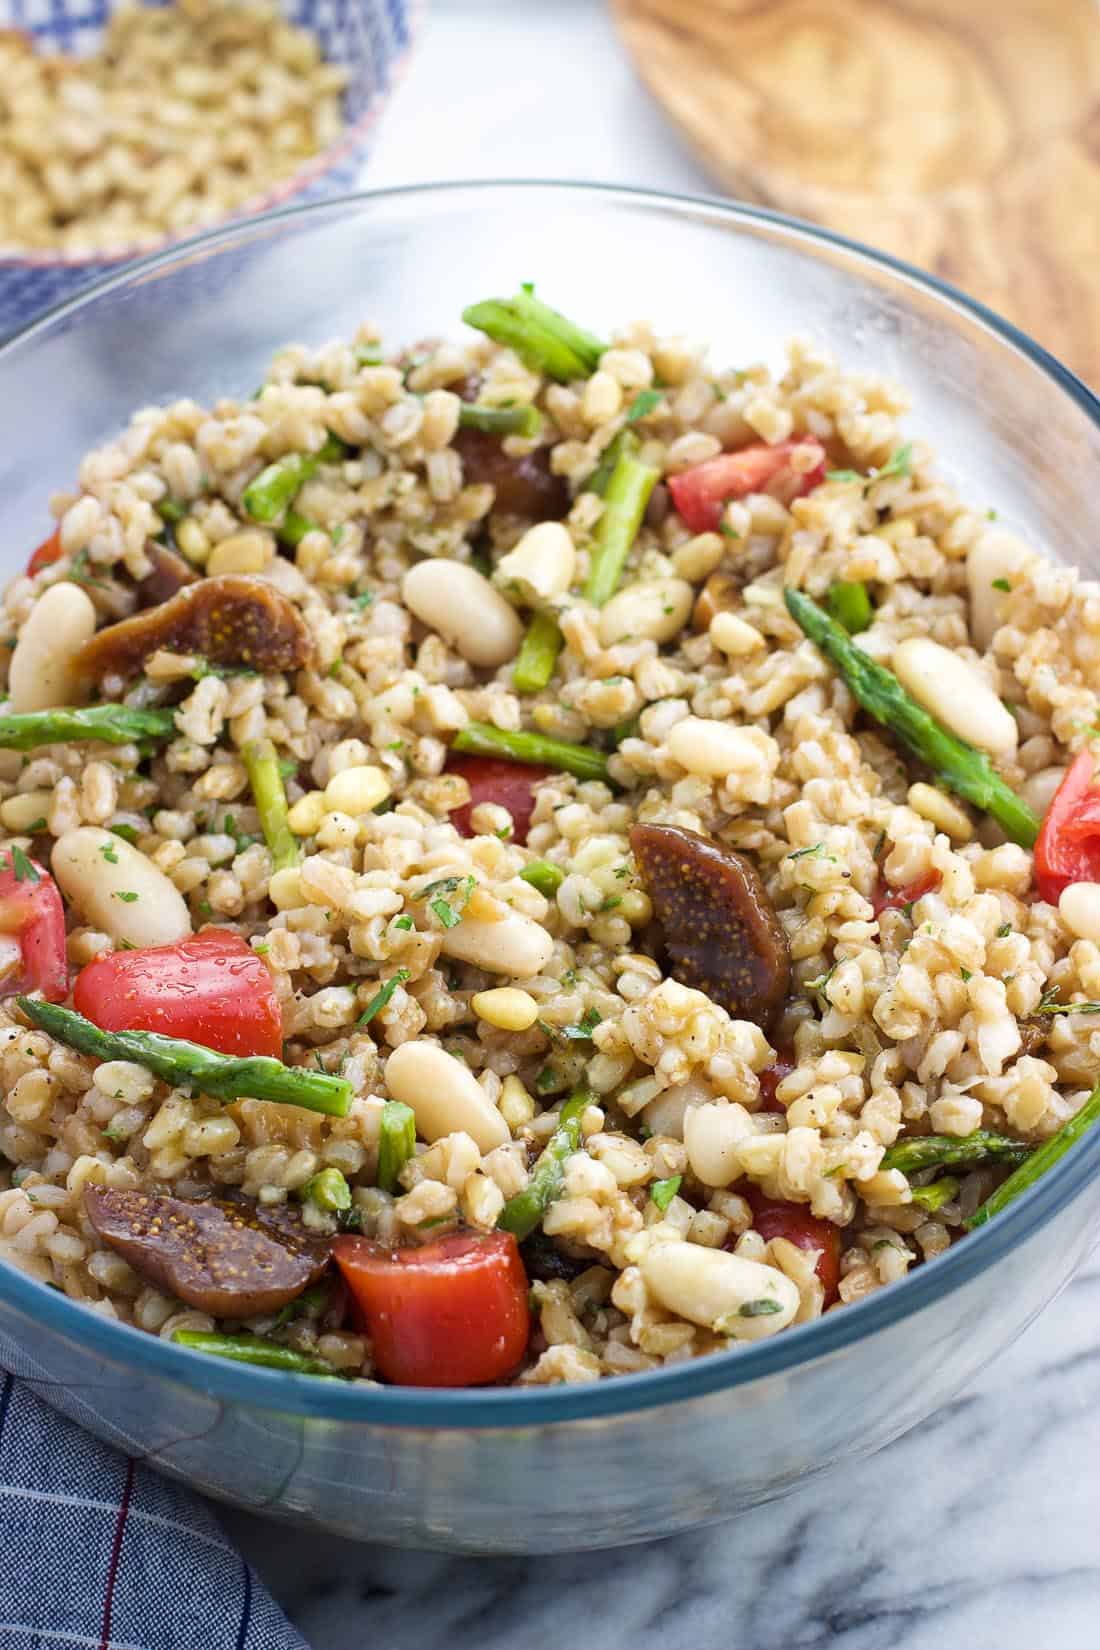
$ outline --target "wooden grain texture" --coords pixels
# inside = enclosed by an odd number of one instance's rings
[[[618,25],[645,82],[721,183],[733,193],[805,217],[902,256],[965,288],[1028,331],[1094,386],[1100,385],[1100,10],[1093,0],[611,0]]]

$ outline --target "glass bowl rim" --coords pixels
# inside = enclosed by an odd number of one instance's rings
[[[220,1400],[315,1419],[391,1427],[512,1428],[612,1417],[736,1389],[818,1358],[834,1355],[918,1312],[977,1277],[1062,1210],[1100,1167],[1099,1128],[1089,1131],[1066,1156],[998,1217],[913,1273],[853,1305],[749,1346],[649,1371],[575,1385],[481,1388],[408,1388],[341,1383],[207,1358],[99,1314],[6,1263],[0,1264],[0,1297],[40,1324],[146,1376],[177,1381]],[[585,181],[499,178],[418,183],[356,192],[236,221],[159,250],[90,285],[36,317],[0,344],[0,360],[60,318],[180,258],[248,237],[270,224],[365,208],[392,200],[444,198],[466,192],[491,195],[513,190],[567,194],[610,204],[713,215],[726,224],[783,230],[786,243],[811,253],[815,243],[837,248],[930,294],[937,303],[966,312],[1068,394],[1100,432],[1100,401],[1079,378],[1035,341],[979,301],[905,261],[822,227],[768,209],[708,196]]]

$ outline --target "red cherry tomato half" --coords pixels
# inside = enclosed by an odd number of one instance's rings
[[[41,543],[33,552],[28,562],[26,571],[29,576],[33,576],[47,566],[59,559],[62,553],[59,525],[50,536]]]
[[[60,893],[52,877],[40,864],[18,851],[9,851],[0,858],[0,996],[39,991],[47,1001],[62,1002],[68,993],[68,975],[65,915]]]
[[[825,452],[820,443],[808,437],[773,444],[757,443],[735,452],[722,454],[668,479],[668,487],[678,513],[693,532],[713,531],[719,527],[724,503],[767,490],[787,503],[810,492],[825,476]],[[817,455],[815,463],[808,472],[793,471],[788,460],[794,448],[810,449]]]
[[[451,755],[446,771],[464,776],[470,788],[470,801],[450,814],[451,821],[464,837],[475,836],[471,823],[472,808],[482,803],[494,803],[507,809],[513,820],[512,841],[525,844],[535,803],[534,786],[551,774],[552,770],[543,766],[514,763],[502,759],[460,755]]]
[[[1095,761],[1087,748],[1076,757],[1051,800],[1041,825],[1034,852],[1036,882],[1041,899],[1056,905],[1062,892],[1072,882],[1100,882],[1100,789],[1094,787]]]
[[[765,1241],[784,1238],[803,1251],[819,1250],[815,1270],[824,1290],[826,1307],[832,1303],[838,1295],[841,1242],[841,1231],[829,1221],[815,1217],[806,1205],[768,1198],[753,1188],[743,1192],[753,1210],[753,1226]]]
[[[148,1031],[188,1040],[230,1055],[264,1055],[278,1058],[282,1051],[281,1011],[269,970],[243,938],[226,930],[210,928],[179,943],[115,953],[98,958],[80,972],[72,994],[76,1010],[106,1031]]]
[[[758,1076],[761,1099],[759,1110],[781,1113],[785,1112],[786,1108],[777,1098],[776,1091],[779,1083],[795,1069],[795,1061],[780,1053],[774,1064],[764,1069]]]
[[[924,895],[938,889],[942,881],[942,873],[933,869],[910,884],[899,887],[892,887],[880,879],[871,897],[874,913],[877,918],[887,909],[903,909]]]
[[[509,1375],[523,1358],[529,1335],[528,1281],[514,1236],[503,1231],[487,1235],[453,1234],[418,1248],[395,1249],[355,1236],[337,1237],[333,1255],[361,1312],[370,1337],[375,1368],[386,1379],[400,1385],[452,1387],[488,1384]]]

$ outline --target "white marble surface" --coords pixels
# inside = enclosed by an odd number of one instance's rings
[[[1100,1264],[1098,1259],[980,1381],[924,1427],[873,1459],[727,1526],[624,1551],[537,1559],[456,1559],[358,1546],[232,1514],[225,1522],[315,1650],[557,1650],[572,1644],[587,1650],[1092,1650],[1100,1650]],[[597,0],[440,0],[427,16],[412,67],[389,112],[363,182],[369,184],[494,175],[599,178],[691,191],[705,190],[708,182],[636,82]]]

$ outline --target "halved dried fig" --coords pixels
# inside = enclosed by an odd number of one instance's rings
[[[182,589],[198,581],[199,576],[184,558],[168,547],[151,541],[146,546],[146,554],[152,565],[150,573],[137,583],[138,606],[143,609],[153,608],[167,602]]]
[[[197,1309],[218,1317],[246,1318],[283,1307],[322,1274],[330,1257],[331,1239],[308,1232],[292,1209],[264,1210],[248,1201],[187,1200],[136,1189],[112,1188],[92,1184],[85,1188],[84,1201],[89,1221],[99,1237],[145,1277]]]
[[[109,673],[125,676],[139,672],[148,656],[159,649],[199,655],[213,665],[248,666],[263,672],[295,670],[308,663],[313,649],[307,627],[295,606],[270,583],[258,577],[228,574],[202,579],[183,588],[161,605],[97,632],[80,651],[75,662],[80,673],[97,679]]]
[[[468,428],[458,430],[452,444],[461,457],[465,482],[473,484],[489,483],[495,490],[494,508],[499,512],[519,515],[538,521],[565,517],[570,505],[569,490],[563,478],[552,474],[549,465],[548,449],[542,448],[517,458],[503,451],[501,437]]]
[[[637,824],[630,831],[630,841],[668,951],[674,977],[682,983],[702,991],[732,1015],[767,1027],[786,997],[791,972],[787,939],[757,871],[746,858],[706,837],[675,825]]]

